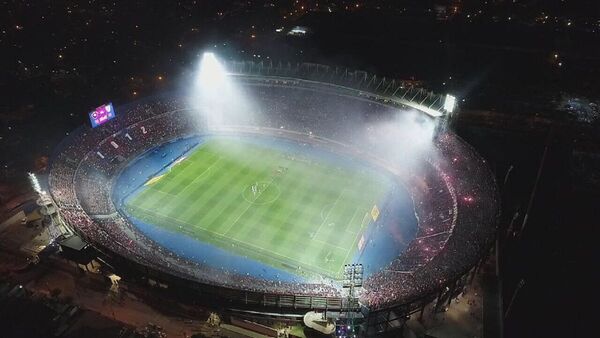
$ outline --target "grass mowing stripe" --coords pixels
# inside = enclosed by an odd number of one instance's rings
[[[214,240],[220,243],[225,244],[232,240],[236,242],[239,246],[239,248],[234,246],[233,251],[231,246],[225,245],[232,251],[242,254],[248,254],[254,258],[258,255],[258,259],[264,261],[273,266],[274,266],[273,261],[289,264],[291,262],[295,262],[295,260],[280,253],[274,252],[264,248],[256,246],[250,243],[247,243],[233,239],[224,237],[218,234],[205,230],[194,232],[181,231],[174,223],[178,223],[181,227],[185,226],[188,227],[192,225],[187,223],[182,220],[166,217],[162,215],[156,215],[157,223],[161,224],[164,228],[171,229],[188,234],[200,239],[205,240],[209,239]],[[317,266],[311,266],[308,264],[303,264],[318,273],[330,273]],[[251,251],[239,251],[245,247],[252,247]],[[153,210],[144,210],[146,213],[153,214]],[[203,233],[208,235],[208,237],[203,236],[199,236],[199,233]],[[285,269],[285,264],[280,266]],[[277,264],[278,267],[281,264]]]
[[[343,201],[340,205],[339,211],[334,214],[332,218],[335,224],[335,226],[328,229],[322,235],[323,240],[327,242],[333,243],[338,246],[346,242],[347,238],[346,237],[347,232],[345,230],[350,222],[353,215],[354,207],[352,204],[347,203],[347,201]]]
[[[214,184],[207,188],[205,187],[198,187],[194,192],[193,200],[197,202],[195,207],[190,209],[183,215],[186,220],[204,229],[208,229],[211,224],[213,215],[217,215],[218,213],[219,207],[226,207],[227,203],[222,202],[231,200],[230,194],[232,189],[226,189],[225,185]],[[217,182],[228,179],[226,174],[219,174],[219,177],[212,177]],[[221,198],[215,198],[215,196],[219,196]]]
[[[199,191],[208,190],[209,186],[213,184],[215,179],[223,175],[228,171],[232,164],[225,160],[221,159],[213,164],[210,171],[206,172],[207,171],[203,172],[202,179],[192,183],[184,189],[178,194],[178,198],[183,201],[194,201],[194,199],[198,197]],[[190,175],[194,175],[194,173],[189,173]]]
[[[343,204],[344,194],[348,189],[343,189],[331,208],[328,213],[325,219],[320,226],[318,232],[315,236],[315,239],[325,242],[328,240],[330,233],[335,233],[335,229],[339,224],[339,218],[338,211]],[[318,259],[324,259],[326,264],[331,265],[334,263],[340,264],[338,257],[333,257],[333,253],[331,248],[327,246],[322,246],[319,251]]]
[[[211,230],[219,232],[230,227],[234,219],[239,219],[240,213],[244,213],[248,207],[248,202],[243,199],[243,191],[250,180],[258,180],[262,178],[268,170],[264,169],[260,172],[255,171],[251,174],[245,174],[240,171],[235,175],[228,176],[228,181],[221,186],[221,188],[227,190],[229,195],[229,198],[218,196],[219,200],[217,206],[206,216],[210,217],[208,223]],[[228,209],[232,211],[228,215],[224,211]]]
[[[140,205],[144,207],[145,208],[153,210],[160,205],[165,205],[166,201],[172,198],[173,197],[166,194],[161,194],[157,193],[151,188],[143,192],[144,193],[151,195],[152,197],[147,200],[146,201],[146,202],[142,204],[135,200],[132,201],[132,204],[136,205]]]
[[[288,192],[294,192],[281,199],[285,204],[286,208],[280,211],[280,214],[287,214],[286,218],[282,220],[280,224],[290,224],[293,226],[275,228],[269,237],[264,239],[269,243],[284,243],[285,235],[300,234],[304,234],[308,239],[308,234],[312,225],[301,218],[302,211],[307,207],[307,203],[302,203],[302,200],[306,199],[310,199],[311,191],[301,188],[313,178],[308,174],[301,177],[294,182],[290,182],[286,190]]]
[[[135,200],[138,202],[136,203],[142,203],[140,204],[146,203],[146,201],[152,198],[153,198],[153,194],[148,191],[153,188],[151,187],[146,187],[145,190],[143,190],[137,194],[138,195],[133,194],[127,198],[127,202]],[[143,189],[145,188],[137,188],[139,189]]]
[[[184,168],[180,168],[177,172],[175,177],[172,182],[169,186],[167,192],[177,194],[182,191],[194,181],[197,177],[203,173],[210,167],[218,161],[218,156],[213,155],[206,158],[201,162],[198,161]],[[171,177],[170,173],[166,177]]]
[[[208,189],[204,186],[206,185],[199,184],[191,186],[179,196],[180,204],[184,204],[186,207],[180,210],[180,217],[195,225],[199,223],[195,220],[198,216],[197,215],[210,209],[206,209],[213,206],[210,204],[211,200],[207,198],[203,198],[202,196],[207,193]],[[218,179],[219,171],[214,173],[209,173],[207,179],[216,180]],[[172,212],[171,215],[175,215]]]
[[[285,177],[274,176],[271,172],[268,188],[264,190],[266,192],[270,191],[267,189],[277,189],[279,192],[278,199],[265,205],[262,204],[254,205],[253,209],[249,210],[245,218],[242,223],[242,228],[238,231],[245,233],[252,231],[257,238],[265,227],[261,227],[259,223],[266,224],[270,224],[270,223],[261,222],[263,216],[275,214],[275,210],[279,210],[284,206],[285,202],[289,197],[285,192],[290,192],[295,190],[285,188],[283,195],[280,193],[283,186],[282,182],[285,180]],[[273,158],[263,159],[269,168],[276,168],[281,165],[285,167],[289,161],[285,160],[283,161],[278,157],[271,157]],[[276,222],[271,224],[278,225]]]
[[[223,188],[227,183],[220,183],[230,177],[227,177],[234,173],[229,171],[230,168],[236,168],[236,164],[227,159],[223,159],[218,164],[214,166],[212,171],[208,173],[205,179],[188,189],[188,194],[181,197],[193,201],[202,201],[202,204],[196,206],[197,208],[183,215],[186,217],[197,219],[199,215],[207,214],[214,206],[216,201],[215,197],[219,194],[223,192]],[[210,208],[205,208],[206,204],[212,207]],[[226,195],[223,199],[227,201]],[[241,166],[239,169],[244,170]]]
[[[239,178],[238,182],[241,182],[240,196],[236,199],[242,203],[245,207],[243,214],[249,211],[250,206],[254,205],[252,201],[248,201],[244,195],[245,190],[250,186],[258,182],[267,182],[267,188],[259,192],[259,197],[263,195],[271,186],[274,180],[272,173],[275,167],[275,162],[277,159],[270,156],[266,156],[261,159],[260,163],[254,162],[253,165],[262,170],[253,176],[247,175]],[[237,215],[231,214],[225,221],[226,225],[224,227],[224,233],[228,233],[229,229],[235,224],[239,221],[241,215]],[[246,223],[249,217],[246,217],[242,223]],[[261,210],[261,208],[255,208],[253,211]]]
[[[244,168],[239,168],[241,169],[235,172],[226,171],[210,182],[211,186],[202,193],[202,200],[211,201],[212,207],[206,210],[201,221],[204,226],[217,226],[220,224],[212,224],[215,219],[220,216],[223,211],[229,207],[233,207],[233,202],[238,198],[241,193],[240,188],[241,190],[239,179],[244,176]]]
[[[303,250],[296,251],[296,255],[301,262],[311,262],[304,259],[305,256],[315,252],[318,250],[317,244],[311,241],[311,237],[314,235],[317,224],[321,221],[318,217],[318,213],[314,214],[305,214],[301,208],[295,208],[290,215],[289,220],[285,223],[287,228],[279,230],[270,240],[278,244],[285,250],[293,250],[299,248]],[[305,190],[302,199],[313,201],[317,195],[310,191]]]
[[[274,243],[264,240],[270,238],[275,233],[282,231],[293,232],[290,228],[286,229],[284,227],[284,222],[280,221],[272,223],[270,222],[265,222],[264,216],[271,214],[271,209],[273,205],[279,206],[278,210],[287,204],[285,201],[296,194],[288,194],[295,191],[295,187],[301,183],[301,180],[291,180],[292,186],[288,186],[283,194],[277,201],[270,205],[266,206],[256,206],[257,212],[253,213],[247,220],[244,220],[244,227],[236,234],[233,235],[237,237],[235,238],[244,237],[251,234],[253,239],[258,242],[260,242],[260,245],[272,247]],[[289,173],[280,180],[275,180],[281,190],[285,183],[285,179],[289,177]],[[270,227],[260,226],[265,224],[273,224]],[[287,166],[289,161],[287,161],[282,166]],[[289,208],[291,212],[293,209]]]
[[[165,191],[172,194],[178,194],[181,192],[195,180],[195,177],[189,173],[202,173],[206,170],[204,166],[195,165],[187,166],[185,171],[180,171],[178,175],[174,177],[171,183],[170,181],[168,186],[164,188]],[[172,177],[169,174],[168,177]]]
[[[149,187],[130,200],[133,208],[138,204],[142,209],[134,209],[136,214],[154,219],[164,227],[196,237],[219,246],[285,269],[282,262],[332,276],[336,275],[350,252],[360,227],[359,217],[354,217],[358,209],[370,209],[371,200],[377,200],[382,183],[359,171],[342,169],[327,162],[305,162],[306,158],[301,152],[287,152],[267,146],[227,139],[223,140],[209,140],[188,156],[185,161],[173,167],[154,187],[177,194],[166,198],[164,193]],[[265,204],[247,202],[243,194],[244,190],[256,182],[270,182],[273,178],[272,184],[279,190],[278,200]],[[279,166],[288,168],[284,176],[272,177]],[[310,238],[325,221],[333,225],[321,229],[318,238]],[[322,219],[322,213],[327,213],[332,221]],[[344,189],[348,191],[340,198],[339,193]],[[270,185],[261,195],[272,190]],[[237,243],[233,250],[230,241]],[[334,204],[336,198],[340,199],[338,205]],[[213,170],[205,171],[214,165]],[[200,175],[207,176],[197,180]]]
[[[367,226],[370,222],[370,215],[367,211],[363,217],[360,223],[360,229],[361,229],[355,236],[354,240],[347,253],[345,258],[344,259],[342,264],[345,264],[349,259],[353,253],[357,252],[358,250],[357,244],[361,233],[362,233],[362,229]],[[340,274],[343,267],[343,265],[339,268],[338,274]]]

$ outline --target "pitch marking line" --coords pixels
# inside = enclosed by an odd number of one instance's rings
[[[359,231],[356,235],[352,245],[348,251],[344,260],[338,271],[338,276],[343,268],[343,267],[346,262],[347,261],[350,254],[350,253],[354,251],[354,248],[356,244],[360,234],[362,233],[362,231]],[[370,216],[368,212],[366,212],[361,223],[361,230],[364,228],[364,220]]]
[[[345,228],[345,231],[352,234],[356,235],[356,232],[352,231],[348,229],[348,225],[352,225],[356,216],[358,209],[355,209],[355,210],[352,217],[350,221]]]
[[[235,220],[224,233],[220,233],[220,235],[225,236],[231,230],[232,230],[235,225],[239,220],[250,208],[256,204],[252,203],[251,203],[247,201],[248,205],[244,210]],[[256,197],[255,200],[259,198],[263,193],[265,191],[269,189],[269,188],[272,184],[275,178],[271,178],[271,179],[267,185],[266,188],[259,192]],[[243,192],[245,191],[242,191],[242,198],[243,196]]]
[[[333,207],[333,203],[331,204],[326,204],[322,209],[320,215],[322,220],[325,220],[326,217],[325,213],[326,209],[328,213],[330,209],[330,207]]]
[[[290,261],[278,260],[282,263],[287,264],[291,261],[298,265],[311,267],[316,270],[319,270],[326,275],[330,275],[331,271],[326,270],[320,267],[312,265],[313,264],[302,263],[296,259],[290,257],[270,250],[264,248],[253,244],[241,241],[231,237],[227,237],[215,232],[199,227],[204,231],[221,237],[227,240],[232,240],[242,244],[243,245],[247,245],[259,250],[257,253],[261,254],[260,250],[261,251],[275,255],[283,257]],[[149,213],[154,214],[159,217],[168,218],[187,225],[193,228],[195,225],[171,216],[166,215],[143,208],[136,207]],[[266,257],[269,258],[274,258],[272,257]]]
[[[222,157],[218,157],[218,158],[213,164],[208,167],[201,173],[196,177],[195,177],[193,181],[181,190],[179,193],[183,193],[185,191],[190,187],[193,185],[197,184],[197,181],[204,179],[204,175],[209,172],[209,170],[213,168],[217,163],[221,161]]]
[[[242,196],[245,201],[253,205],[260,206],[270,204],[274,202],[278,199],[281,194],[281,190],[279,189],[277,185],[273,187],[278,190],[277,191],[277,195],[273,198],[272,199],[265,202],[256,202],[257,198],[261,196],[263,192],[267,190],[271,185],[267,183],[268,185],[259,195],[258,197],[255,197],[254,201],[250,201],[246,196],[245,193],[249,187],[245,188],[242,192]],[[255,183],[263,183],[266,181],[259,181]]]
[[[211,231],[207,229],[202,228],[195,225],[171,216],[166,215],[150,210],[140,207],[134,207],[147,212],[155,215],[159,217],[171,219],[183,224],[187,225],[193,228],[197,227],[207,232],[218,236],[223,238],[227,240],[232,240],[242,244],[240,245],[248,245],[260,251],[256,252],[261,255],[261,251],[285,258],[289,260],[289,261],[278,260],[282,263],[287,264],[291,261],[296,264],[302,266],[307,266],[319,271],[326,275],[330,276],[332,272],[311,264],[302,263],[296,259],[287,256],[264,248],[250,243],[241,241],[234,238],[225,236],[216,232]],[[274,258],[272,257],[266,257],[269,258]]]
[[[177,195],[160,190],[156,188],[151,187],[151,189],[152,189],[157,192],[163,194],[171,196],[176,197]]]
[[[347,189],[342,189],[336,200],[333,204],[331,208],[329,210],[326,217],[325,218],[316,231],[313,237],[313,238],[317,238],[320,231],[323,226],[327,221],[330,215],[332,210],[335,208],[341,197]]]
[[[321,244],[329,246],[343,251],[347,251],[347,248],[340,247],[336,245],[320,240],[316,239],[313,238],[312,240]]]

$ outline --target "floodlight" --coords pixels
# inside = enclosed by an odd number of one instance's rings
[[[30,172],[28,175],[30,182],[31,183],[34,190],[35,191],[40,195],[44,193],[41,188],[40,184],[35,174],[34,174]]]
[[[447,94],[445,99],[444,106],[444,111],[445,109],[448,113],[452,113],[454,111],[456,104],[456,97],[452,95],[448,94]]]
[[[246,96],[243,89],[238,85],[236,76],[232,76],[227,70],[227,65],[218,55],[209,50],[202,54],[198,63],[193,79],[194,83],[190,88],[190,93],[189,97],[191,106],[194,107],[193,113],[198,120],[203,124],[207,124],[210,129],[216,128],[230,124],[238,124],[244,121],[251,120],[252,109],[252,102]]]
[[[199,76],[200,81],[202,85],[217,85],[223,82],[226,76],[226,72],[224,68],[220,63],[214,53],[210,52],[205,52],[202,57]]]

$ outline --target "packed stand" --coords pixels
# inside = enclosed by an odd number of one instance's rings
[[[435,148],[423,156],[419,167],[401,168],[404,163],[381,159],[386,155],[373,136],[361,131],[364,125],[389,120],[398,110],[371,101],[339,95],[324,95],[315,90],[302,89],[295,92],[286,87],[261,85],[253,89],[261,101],[259,112],[244,120],[236,120],[236,124],[297,131],[310,136],[323,135],[338,142],[353,145],[346,150],[358,149],[356,155],[389,167],[407,184],[412,195],[419,227],[416,239],[400,257],[390,263],[389,267],[366,278],[360,301],[374,309],[408,302],[437,290],[451,278],[457,278],[472,266],[488,246],[493,232],[489,225],[494,224],[497,211],[487,207],[497,202],[493,179],[479,156],[464,142],[451,134],[443,134],[435,139]],[[51,193],[62,209],[65,220],[84,233],[91,240],[124,256],[166,272],[213,285],[217,280],[223,285],[253,291],[340,297],[340,291],[336,285],[325,282],[313,284],[284,283],[247,276],[191,261],[161,247],[138,232],[127,220],[116,214],[111,198],[112,181],[129,161],[145,151],[166,141],[192,133],[199,128],[181,109],[186,109],[185,99],[169,98],[132,106],[105,128],[78,130],[52,162],[50,178]],[[89,215],[113,215],[113,217],[93,219]]]

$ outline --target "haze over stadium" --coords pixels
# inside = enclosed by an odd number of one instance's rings
[[[2,48],[0,123],[0,337],[210,337],[214,336],[341,337],[572,337],[589,334],[582,326],[594,323],[591,297],[595,290],[593,274],[597,206],[600,202],[600,98],[600,25],[596,0],[500,1],[447,0],[341,1],[99,1],[5,1],[0,41]]]
[[[462,140],[445,129],[443,121],[430,111],[444,112],[444,98],[385,78],[379,81],[399,94],[388,95],[355,79],[377,77],[363,72],[345,70],[339,78],[328,66],[301,64],[294,67],[231,61],[221,63],[213,53],[205,53],[187,93],[168,93],[116,108],[116,119],[94,129],[75,131],[57,150],[48,182],[68,227],[96,246],[115,264],[128,266],[128,270],[154,271],[155,277],[174,286],[191,279],[219,300],[225,298],[239,306],[268,305],[259,299],[274,297],[278,306],[355,313],[367,319],[400,308],[413,309],[437,296],[447,300],[457,290],[445,286],[462,284],[492,240],[498,210],[494,182],[484,161]],[[360,268],[360,281],[347,290],[348,270]],[[408,95],[422,99],[406,101]]]
[[[195,83],[191,88],[189,95],[191,105],[198,110],[191,114],[198,114],[199,118],[213,126],[230,125],[235,125],[243,121],[254,121],[258,122],[267,117],[261,115],[260,110],[254,105],[252,100],[236,82],[235,77],[228,76],[236,73],[229,74],[213,52],[204,52],[196,72],[191,73]],[[437,111],[429,110],[426,106],[413,104],[414,107],[419,107],[422,112],[412,107],[404,107],[390,116],[388,120],[370,124],[365,130],[342,129],[357,137],[372,137],[377,135],[374,145],[382,150],[391,151],[390,155],[396,157],[403,156],[404,161],[409,161],[431,150],[434,133],[437,125],[443,121],[433,118],[439,116]],[[456,104],[455,98],[449,95],[444,101],[444,109],[451,114]],[[357,108],[351,105],[343,107],[337,107],[353,113]]]
[[[212,51],[203,53],[197,69],[191,72],[193,74],[191,79],[185,78],[185,82],[192,82],[191,86],[185,83],[181,86],[189,89],[188,97],[189,95],[190,105],[196,109],[197,117],[212,126],[216,127],[229,124],[235,124],[237,120],[241,120],[248,119],[252,120],[258,118],[257,114],[259,113],[253,105],[252,100],[247,97],[243,90],[232,78],[228,76],[227,71]]]

